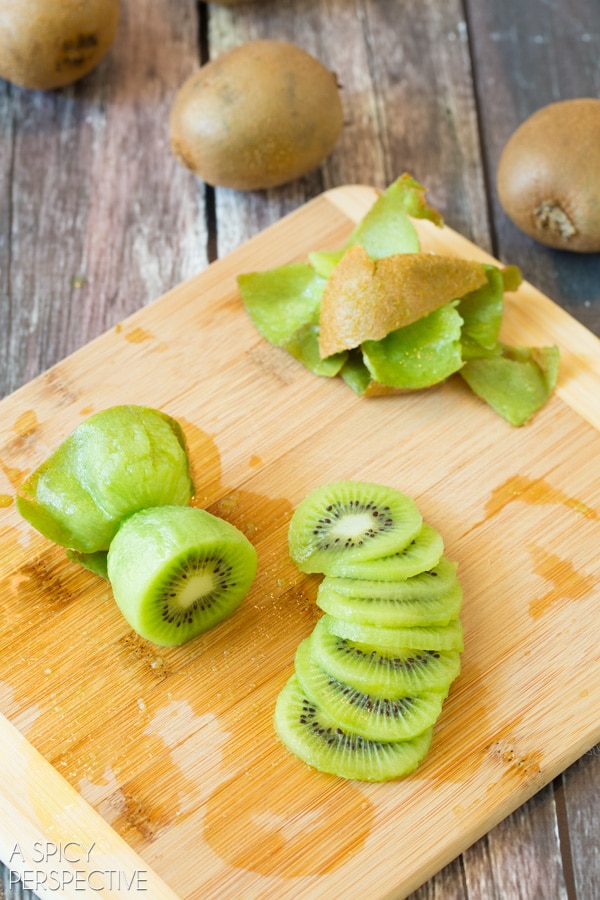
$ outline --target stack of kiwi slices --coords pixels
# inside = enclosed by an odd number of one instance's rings
[[[452,683],[460,671],[463,634],[459,616],[463,595],[456,573],[456,564],[445,557],[443,541],[438,531],[423,521],[415,502],[394,488],[360,481],[339,481],[319,487],[298,504],[289,527],[289,554],[303,572],[323,574],[316,600],[323,613],[310,636],[300,643],[295,658],[295,671],[276,700],[275,727],[285,746],[305,762],[322,771],[352,779],[382,781],[404,776],[415,770],[430,748],[433,728]]]
[[[231,524],[190,504],[194,491],[185,439],[179,422],[162,412],[145,406],[123,405],[104,410],[83,421],[20,487],[16,504],[21,515],[48,539],[65,548],[69,558],[110,581],[117,605],[132,628],[141,636],[161,646],[179,645],[206,631],[234,611],[252,585],[257,569],[257,553],[247,537]]]

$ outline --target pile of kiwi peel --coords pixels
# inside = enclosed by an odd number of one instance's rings
[[[112,406],[84,420],[20,486],[16,500],[18,512],[46,538],[65,548],[68,558],[110,582],[115,600],[127,623],[142,637],[160,646],[180,645],[208,630],[235,611],[252,585],[257,569],[257,553],[249,539],[229,522],[191,504],[194,490],[184,433],[178,421],[162,411],[139,405]]]
[[[362,481],[343,480],[318,487],[299,504],[291,517],[288,535],[290,556],[302,571],[323,574],[315,600],[322,613],[311,634],[298,645],[293,672],[277,698],[274,719],[276,731],[286,748],[312,767],[343,778],[374,782],[401,778],[413,772],[425,758],[431,746],[433,731],[453,682],[460,671],[464,643],[460,613],[463,594],[456,572],[458,566],[444,555],[444,542],[438,531],[424,521],[414,502],[395,488]]]
[[[380,194],[341,248],[311,251],[306,261],[238,275],[238,285],[243,305],[260,334],[275,346],[289,353],[314,374],[328,378],[341,378],[360,398],[431,388],[458,374],[475,394],[514,427],[529,422],[551,396],[558,378],[559,347],[511,347],[500,339],[505,293],[517,290],[522,278],[516,266],[501,267],[422,251],[413,219],[427,219],[442,228],[442,216],[425,201],[425,188],[406,172]]]

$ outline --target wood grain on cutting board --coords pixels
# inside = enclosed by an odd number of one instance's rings
[[[563,361],[560,385],[548,405],[524,428],[514,429],[470,393],[459,377],[426,392],[367,400],[356,397],[340,380],[319,379],[258,335],[242,308],[235,276],[305,257],[311,249],[337,247],[376,197],[369,188],[347,187],[324,194],[2,401],[0,460],[0,577],[1,581],[0,732],[8,753],[31,746],[18,790],[4,786],[1,852],[4,859],[21,836],[98,835],[98,857],[123,859],[128,872],[144,868],[181,898],[236,897],[406,896],[599,740],[600,662],[595,631],[600,607],[597,549],[600,535],[600,342],[528,284],[507,299],[504,333],[512,343],[559,343]],[[362,478],[395,485],[415,498],[426,520],[441,530],[464,587],[464,666],[437,725],[431,753],[417,773],[403,781],[379,785],[346,782],[311,770],[284,751],[271,728],[275,698],[292,670],[295,648],[317,620],[317,577],[300,575],[287,557],[286,528],[293,508],[314,486],[337,478]],[[236,614],[197,641],[180,648],[158,648],[133,635],[115,607],[106,584],[68,562],[62,552],[20,521],[13,502],[16,487],[80,421],[95,411],[124,401],[159,407],[180,419],[188,437],[197,487],[196,502],[240,526],[259,550],[259,576]],[[483,258],[481,252],[453,232],[419,223],[424,249]],[[66,790],[72,804],[66,826],[47,797],[61,798]]]

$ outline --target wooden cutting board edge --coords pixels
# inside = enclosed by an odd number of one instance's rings
[[[168,886],[26,739],[10,721],[0,714],[0,742],[8,771],[8,783],[20,785],[18,796],[12,792],[4,796],[0,825],[0,856],[9,868],[26,875],[27,870],[36,868],[29,852],[36,842],[72,840],[73,834],[86,835],[95,842],[94,871],[99,857],[109,860],[106,871],[118,869],[124,876],[119,884],[104,882],[101,888],[105,897],[129,897],[131,878],[141,877],[150,895],[167,899],[178,897]],[[561,348],[562,372],[556,394],[596,430],[600,430],[600,404],[593,399],[600,397],[600,340],[547,297],[526,282],[519,288],[519,297],[525,297],[526,305],[508,300],[509,313],[519,318],[519,331],[524,343],[532,336],[545,342],[555,341]],[[328,202],[352,222],[358,222],[378,194],[373,188],[361,185],[350,185],[329,190],[286,217],[291,222],[309,206]],[[458,234],[444,226],[444,237],[452,236],[452,252],[475,259],[498,264],[495,259]],[[0,402],[4,405],[19,405],[22,395],[28,393],[35,382],[45,378],[62,363],[57,364]],[[428,249],[433,249],[440,230],[428,222],[419,220],[415,224]],[[75,878],[82,865],[62,861],[63,872],[72,872],[74,882],[63,885],[63,896],[77,898],[80,894]],[[560,761],[555,772],[546,772],[546,784],[590,747],[575,746]],[[430,877],[447,861],[466,848],[447,845],[425,876]],[[222,260],[218,260],[185,284],[190,287],[213,274],[217,280]],[[232,253],[245,255],[254,240],[261,239],[282,225],[278,221]],[[513,810],[496,810],[496,817],[469,838],[474,841]],[[147,307],[143,307],[122,323],[121,327],[144,318]],[[165,302],[185,286],[179,285],[154,302]],[[544,786],[538,782],[518,803],[523,802]],[[16,856],[16,833],[24,839]],[[40,887],[39,897],[54,896]],[[107,340],[110,330],[92,342]],[[70,356],[85,353],[85,346]]]

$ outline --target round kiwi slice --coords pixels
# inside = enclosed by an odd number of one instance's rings
[[[361,560],[374,559],[394,553],[406,546],[420,531],[423,520],[414,501],[396,489],[362,481],[342,480],[315,488],[298,506],[291,519],[288,534],[290,555],[300,570],[308,573],[321,572],[326,573],[333,561],[342,556],[347,560]]]
[[[159,645],[168,646],[182,644],[207,630],[232,613],[247,593],[255,577],[257,566],[257,554],[252,544],[236,527],[199,508],[178,506],[160,506],[135,513],[122,524],[108,551],[107,570],[117,604],[131,627],[141,636]]]
[[[47,538],[60,545],[85,554],[106,551],[122,520],[133,512],[153,506],[188,504],[194,492],[184,434],[178,422],[160,410],[134,405],[123,405],[108,408],[91,416],[78,425],[54,452],[25,480],[18,492],[17,507],[21,515]]]
[[[387,628],[353,623],[325,614],[326,626],[332,633],[355,642],[378,649],[389,649],[406,648],[416,650],[447,650],[464,651],[463,627],[460,619],[453,620],[445,625],[417,626],[402,628]]]
[[[349,682],[366,693],[374,691],[399,695],[404,692],[408,695],[430,690],[442,690],[449,687],[460,671],[460,651],[420,650],[401,648],[392,650],[378,649],[354,642],[336,635],[327,628],[327,617],[322,617],[317,623],[310,637],[312,655],[321,668],[339,680]]]
[[[328,575],[358,579],[384,581],[391,581],[409,578],[435,566],[443,555],[444,545],[442,534],[424,521],[419,533],[401,550],[391,555],[373,560],[348,560],[341,556],[328,565]]]
[[[433,725],[440,714],[447,691],[432,691],[410,697],[403,692],[395,697],[386,692],[365,693],[347,682],[339,681],[321,668],[312,656],[309,639],[305,639],[299,644],[295,658],[295,671],[302,690],[310,701],[314,703],[337,724],[345,730],[359,734],[370,740],[408,740]]]
[[[442,557],[433,567],[409,578],[385,581],[380,580],[354,579],[327,575],[322,582],[322,586],[344,595],[365,598],[376,597],[408,601],[413,600],[431,600],[444,597],[458,584],[456,563]]]
[[[320,585],[317,595],[317,605],[325,612],[335,617],[360,624],[392,628],[428,625],[444,625],[459,616],[463,596],[460,584],[457,580],[452,587],[440,597],[403,597],[375,596],[371,597],[346,595],[324,584]]]
[[[414,771],[427,754],[431,745],[433,729],[428,729],[410,740],[389,742],[376,740],[369,740],[360,735],[346,731],[306,698],[299,684],[297,676],[293,675],[278,696],[274,719],[276,731],[286,747],[307,764],[321,771],[349,779],[378,782],[404,777]]]

